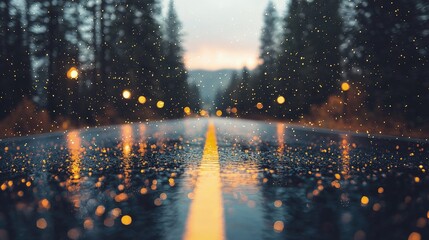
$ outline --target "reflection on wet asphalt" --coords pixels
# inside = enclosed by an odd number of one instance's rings
[[[227,119],[189,119],[183,120],[105,127],[0,141],[0,239],[196,239],[209,236],[190,234],[194,232],[207,233],[216,239],[429,239],[428,143],[384,138],[371,138],[343,133],[306,129],[283,124]]]

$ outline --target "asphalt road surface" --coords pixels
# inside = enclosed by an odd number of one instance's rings
[[[429,239],[429,158],[429,144],[423,141],[361,136],[339,132],[318,130],[272,123],[214,118],[203,118],[94,128],[0,141],[0,239],[358,239]]]

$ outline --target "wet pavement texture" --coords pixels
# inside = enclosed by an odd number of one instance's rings
[[[201,239],[206,234],[218,239],[429,239],[429,178],[427,173],[429,166],[429,144],[424,141],[362,136],[348,133],[304,128],[280,123],[268,123],[234,119],[202,118],[94,128],[5,140],[0,140],[0,239]]]

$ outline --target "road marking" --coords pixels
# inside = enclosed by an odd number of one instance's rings
[[[184,239],[188,240],[213,239],[225,239],[224,220],[224,212],[221,186],[220,167],[215,127],[213,123],[209,123],[202,159],[198,171],[198,177],[194,191],[194,195],[189,212],[185,230]]]

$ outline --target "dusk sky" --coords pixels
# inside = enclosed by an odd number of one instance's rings
[[[215,1],[211,0],[175,0],[176,9],[183,26],[185,55],[185,62],[188,69],[201,69],[214,70],[228,68],[238,69],[246,66],[252,70],[257,64],[259,52],[259,41],[263,20],[263,12],[268,3],[268,0],[219,0]],[[283,0],[273,0],[280,15],[284,14],[285,8],[287,1]],[[163,0],[164,6],[166,12],[169,0]]]

